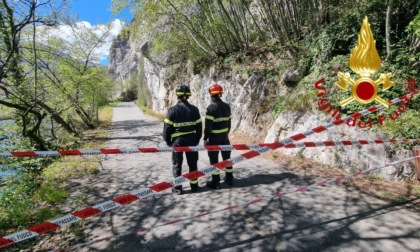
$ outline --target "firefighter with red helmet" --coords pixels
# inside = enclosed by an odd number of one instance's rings
[[[202,136],[202,120],[198,108],[190,104],[187,100],[191,94],[189,87],[181,84],[176,90],[176,94],[178,98],[178,103],[169,109],[164,122],[163,137],[167,145],[172,147],[179,146],[197,146]],[[180,176],[182,171],[183,156],[183,152],[172,152],[173,176],[176,177]],[[186,152],[186,157],[190,172],[197,170],[198,152]],[[198,189],[198,180],[190,180],[191,192],[196,192]],[[179,194],[183,193],[182,185],[174,187],[173,192]]]
[[[219,84],[215,83],[208,89],[211,97],[211,104],[207,107],[205,119],[204,141],[204,145],[231,145],[228,137],[231,127],[231,109],[229,105],[221,100],[221,97],[223,93],[223,88]],[[212,180],[206,184],[207,186],[213,189],[220,189],[220,171],[212,173]],[[229,185],[233,185],[233,168],[230,167],[225,168],[226,175],[225,182]],[[208,154],[211,165],[218,162],[219,151],[209,151]],[[221,151],[222,159],[225,160],[230,158],[231,151]]]

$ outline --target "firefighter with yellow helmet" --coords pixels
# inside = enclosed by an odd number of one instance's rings
[[[179,146],[197,146],[202,136],[202,122],[198,108],[188,102],[188,98],[192,95],[189,86],[181,85],[176,90],[176,94],[178,98],[178,103],[169,109],[164,122],[163,137],[167,145],[172,147]],[[172,152],[173,176],[175,177],[180,176],[182,172],[183,152]],[[198,152],[186,152],[186,157],[190,172],[197,170]],[[198,189],[198,180],[190,180],[191,192],[196,192]],[[178,194],[184,193],[181,185],[174,188],[173,191]]]

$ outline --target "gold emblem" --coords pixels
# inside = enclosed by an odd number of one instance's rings
[[[370,77],[380,69],[381,65],[381,60],[376,49],[376,44],[367,17],[365,17],[360,31],[356,47],[353,50],[350,56],[349,65],[352,70],[359,75],[358,79],[354,80],[350,77],[350,73],[344,73],[340,72],[338,73],[339,81],[335,83],[339,88],[348,91],[348,85],[352,85],[351,90],[352,96],[341,101],[340,104],[343,107],[354,100],[363,104],[367,104],[375,100],[386,107],[389,107],[389,102],[378,96],[378,85],[383,84],[382,91],[389,89],[394,83],[394,82],[390,80],[392,73],[380,74],[379,79],[373,81]]]

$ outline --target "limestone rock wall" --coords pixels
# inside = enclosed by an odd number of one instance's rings
[[[353,172],[375,166],[380,166],[395,160],[412,156],[412,152],[401,148],[396,148],[395,144],[391,145],[377,144],[375,145],[364,145],[310,148],[282,149],[280,151],[285,154],[292,156],[301,155],[324,164],[341,167],[348,172]],[[318,110],[314,109],[306,112],[288,111],[280,114],[272,124],[265,139],[265,142],[273,142],[278,141],[286,137],[309,130],[320,125],[324,125],[332,121],[330,116],[324,114]],[[351,127],[345,124],[332,128],[325,132],[310,136],[303,141],[324,141],[329,140],[333,141],[348,140],[363,140],[390,139],[382,133],[377,133],[368,128],[363,129],[356,127]],[[414,167],[413,162],[408,162],[398,165],[389,167],[382,169],[378,172],[383,178],[390,179],[408,179],[412,176]]]
[[[109,65],[110,71],[116,78],[124,81],[133,74],[140,74],[143,78],[142,82],[150,93],[151,107],[154,111],[165,114],[168,108],[176,103],[175,90],[178,85],[187,84],[191,87],[192,95],[189,101],[198,107],[203,116],[210,101],[208,89],[215,81],[224,87],[225,91],[223,99],[231,105],[233,116],[232,127],[251,134],[258,134],[269,129],[264,142],[273,142],[331,121],[330,117],[323,115],[321,111],[313,108],[305,112],[293,111],[285,111],[276,118],[272,118],[267,104],[280,95],[284,95],[287,90],[284,85],[278,85],[258,75],[247,75],[226,71],[211,69],[204,72],[196,73],[189,69],[188,64],[176,63],[171,55],[160,54],[154,55],[150,53],[150,43],[145,39],[140,39],[133,42],[128,40],[118,41],[110,56]],[[341,166],[349,172],[375,165],[380,165],[390,161],[411,155],[410,151],[400,150],[395,151],[392,145],[371,145],[365,146],[295,149],[281,150],[286,154],[295,156],[299,153],[305,157],[328,165]],[[369,130],[364,130],[343,125],[329,131],[310,137],[306,141],[358,139],[378,139],[387,137]],[[408,179],[413,172],[413,163],[408,162],[395,167],[386,168],[380,171],[381,176],[390,179]],[[285,69],[282,83],[298,81],[302,77],[293,69]]]

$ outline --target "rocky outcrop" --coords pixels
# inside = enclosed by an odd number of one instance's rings
[[[203,115],[207,106],[210,102],[208,91],[209,86],[216,82],[223,86],[225,90],[223,99],[231,105],[233,116],[232,125],[234,129],[239,129],[251,135],[268,132],[264,142],[273,142],[331,121],[331,117],[324,116],[321,111],[313,108],[304,112],[284,110],[277,118],[272,118],[269,105],[277,96],[287,94],[287,86],[295,86],[302,78],[300,72],[292,68],[286,68],[278,85],[273,81],[269,81],[260,75],[252,74],[243,74],[228,70],[218,70],[213,67],[206,71],[194,73],[188,63],[184,64],[176,61],[171,55],[159,54],[152,55],[149,41],[140,39],[134,42],[127,40],[117,41],[115,47],[110,55],[110,71],[117,79],[125,80],[135,73],[141,76],[143,85],[147,88],[150,98],[150,108],[164,115],[169,107],[176,103],[175,90],[179,84],[188,84],[192,92],[190,102],[198,107]],[[328,165],[341,166],[347,170],[352,171],[386,163],[386,162],[410,155],[410,151],[383,145],[364,146],[296,149],[281,150],[287,154],[293,156],[300,155]],[[377,139],[386,137],[372,131],[342,125],[330,131],[310,137],[306,141],[357,139]],[[398,166],[383,169],[379,173],[384,177],[390,179],[408,179],[413,173],[413,163],[405,163]]]
[[[376,145],[364,145],[310,148],[280,149],[281,152],[287,155],[294,156],[301,155],[306,158],[317,161],[323,164],[341,167],[348,172],[353,172],[357,170],[363,170],[375,166],[381,166],[394,160],[408,157],[412,155],[411,151],[396,147],[395,145],[388,145],[378,144]],[[331,117],[313,108],[305,112],[293,111],[288,111],[280,114],[276,119],[270,128],[264,142],[274,142],[293,135],[307,131],[320,125],[324,125],[332,121]],[[324,141],[329,140],[333,141],[348,140],[365,140],[386,139],[390,138],[382,133],[378,133],[374,132],[369,128],[362,129],[357,127],[352,127],[345,124],[334,127],[325,132],[310,136],[302,141]],[[407,162],[399,165],[389,167],[379,170],[381,177],[388,179],[408,179],[412,176],[414,167],[413,163]]]
[[[140,50],[137,50],[132,43],[130,43],[128,35],[127,37],[117,36],[114,40],[112,45],[110,49],[109,60],[109,66],[108,64],[109,71],[116,79],[123,80],[127,80],[131,76],[133,72],[137,72],[139,65],[139,60],[141,56]]]
[[[275,82],[266,80],[260,76],[234,73],[229,71],[222,71],[212,68],[208,71],[196,74],[190,69],[188,69],[188,64],[182,64],[177,62],[171,61],[171,55],[159,54],[150,54],[150,45],[148,41],[135,41],[125,40],[115,42],[116,46],[110,53],[109,68],[111,73],[118,79],[124,81],[134,74],[141,74],[143,79],[142,84],[146,86],[150,95],[151,109],[157,112],[165,114],[170,106],[174,105],[177,101],[175,94],[176,87],[181,84],[185,84],[189,85],[193,94],[190,99],[190,102],[198,107],[203,115],[210,101],[208,93],[208,89],[215,81],[225,88],[224,100],[231,104],[232,112],[235,116],[232,123],[234,128],[252,132],[261,130],[264,127],[257,121],[269,112],[267,104],[275,98],[280,90]]]

